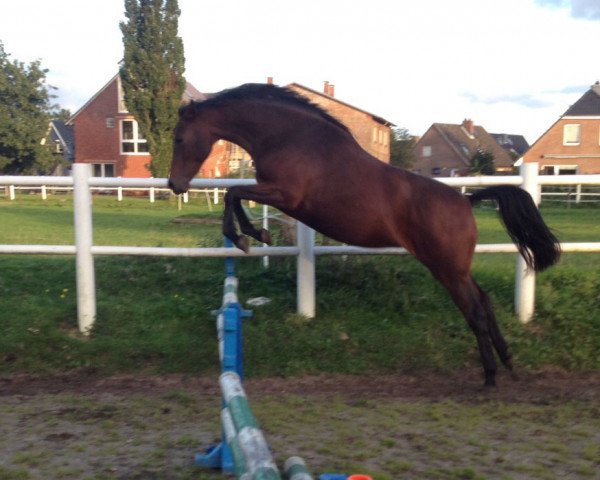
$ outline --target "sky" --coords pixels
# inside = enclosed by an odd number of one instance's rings
[[[381,117],[419,137],[434,123],[460,123],[468,117],[491,133],[522,134],[532,144],[595,82],[600,80],[600,0],[304,0],[300,3],[286,0],[180,0],[179,32],[184,44],[186,60],[186,79],[202,92],[215,92],[249,82],[264,82],[270,76],[278,86],[295,82],[321,92],[325,80],[335,85],[335,98]],[[74,113],[115,75],[124,52],[119,24],[124,18],[123,0],[0,0],[0,39],[11,58],[27,63],[38,59],[48,71],[47,83],[57,88],[55,102]]]

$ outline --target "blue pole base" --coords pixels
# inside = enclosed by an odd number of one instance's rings
[[[219,469],[224,473],[234,473],[234,466],[232,457],[229,448],[226,444],[221,443],[208,448],[204,454],[196,454],[195,457],[194,464],[201,467],[215,470]]]

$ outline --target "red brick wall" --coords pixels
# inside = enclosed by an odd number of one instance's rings
[[[118,98],[119,100],[118,83],[116,77],[109,84],[78,113],[73,122],[75,139],[75,162],[82,163],[112,163],[116,164],[115,175],[125,177],[151,177],[150,171],[145,166],[151,162],[151,156],[147,154],[122,155],[120,151],[120,121],[124,119],[134,119],[132,115],[119,113]],[[107,119],[112,119],[113,127],[107,126]]]
[[[571,165],[577,165],[579,174],[600,174],[600,119],[577,119],[561,118],[541,137],[534,144],[523,157],[525,162],[538,162],[541,171],[547,166],[560,165],[564,166]],[[580,145],[563,145],[563,133],[565,124],[581,124]]]

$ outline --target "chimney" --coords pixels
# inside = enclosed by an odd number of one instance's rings
[[[475,132],[475,127],[474,122],[470,119],[464,119],[462,123],[462,126],[466,131],[469,135],[473,136]]]
[[[268,78],[267,76],[267,84],[269,85],[273,85],[273,77],[269,76]]]
[[[330,85],[328,81],[325,81],[324,84],[324,94],[328,95],[329,96],[334,97],[334,90],[335,86],[331,84]]]

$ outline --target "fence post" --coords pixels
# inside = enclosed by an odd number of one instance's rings
[[[7,188],[9,188],[9,196],[10,200],[15,200],[16,196],[15,195],[15,186],[13,185],[11,185]]]
[[[266,230],[268,230],[269,226],[268,213],[268,205],[264,204],[262,207],[262,228]],[[269,257],[265,255],[262,259],[263,268],[267,269],[269,266]],[[267,247],[268,245],[263,243],[263,247]]]
[[[298,313],[312,319],[315,315],[315,256],[314,251],[315,231],[300,222],[297,222],[297,244],[300,250],[297,261],[297,309]]]
[[[523,257],[518,254],[516,265],[515,292],[515,311],[522,323],[526,323],[530,321],[533,315],[535,307],[535,274],[534,270],[528,267]],[[522,188],[528,192],[533,198],[538,205],[538,193],[539,189],[538,178],[538,163],[533,162],[529,163],[523,162],[520,168],[520,173],[523,179]]]
[[[87,335],[93,326],[96,315],[96,304],[95,281],[94,262],[91,248],[93,243],[92,226],[92,199],[89,184],[89,179],[92,173],[91,164],[74,163],[72,171],[73,179],[74,220],[76,255],[76,274],[78,322],[80,332]]]

